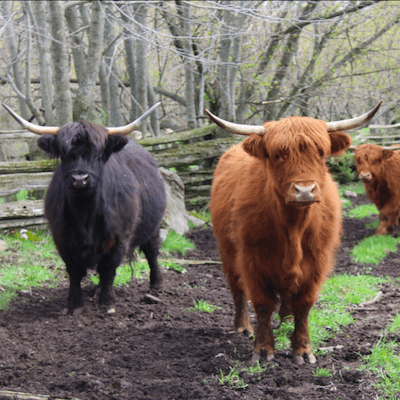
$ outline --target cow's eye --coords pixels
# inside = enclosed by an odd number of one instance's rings
[[[281,157],[277,154],[276,153],[275,157],[278,161],[280,158]]]

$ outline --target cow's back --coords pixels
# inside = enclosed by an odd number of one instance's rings
[[[134,233],[132,243],[134,247],[139,246],[144,243],[158,231],[166,206],[166,197],[164,183],[158,171],[156,162],[149,152],[133,140],[129,140],[128,144],[124,147],[122,151],[114,155],[116,164],[121,161],[126,165],[131,175],[129,180],[134,181],[137,188],[136,194],[138,197],[141,211],[139,221]]]

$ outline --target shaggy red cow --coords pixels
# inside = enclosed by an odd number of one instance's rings
[[[311,349],[308,328],[308,313],[317,299],[320,288],[332,269],[335,251],[340,242],[341,226],[341,204],[336,187],[324,162],[326,156],[341,154],[351,145],[351,137],[339,131],[360,126],[372,117],[379,108],[380,102],[373,110],[355,119],[328,123],[307,117],[290,117],[280,121],[268,122],[259,127],[235,124],[224,121],[207,111],[211,119],[224,129],[234,133],[249,135],[243,142],[230,148],[220,159],[214,173],[210,204],[213,227],[225,272],[233,297],[235,308],[235,327],[238,332],[253,332],[253,327],[247,309],[247,300],[251,300],[257,317],[257,327],[253,361],[259,360],[261,350],[267,351],[267,360],[274,358],[274,340],[271,324],[272,313],[280,302],[279,316],[282,320],[289,315],[294,315],[295,329],[292,339],[293,359],[296,364],[304,364],[304,356],[311,364],[316,361]]]
[[[355,154],[358,178],[364,182],[367,195],[376,206],[380,212],[379,217],[380,223],[374,235],[384,235],[387,233],[391,234],[399,222],[400,214],[400,152],[393,149],[385,149],[380,146],[373,144],[365,144],[357,147]]]

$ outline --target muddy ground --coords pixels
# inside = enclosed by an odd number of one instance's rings
[[[373,387],[374,376],[358,370],[362,355],[369,354],[371,348],[378,340],[384,327],[400,308],[400,287],[387,284],[382,285],[383,299],[367,308],[353,313],[355,324],[348,327],[323,346],[344,346],[323,357],[318,356],[316,365],[297,366],[292,363],[291,355],[283,351],[277,351],[275,359],[264,373],[251,375],[242,371],[240,376],[248,386],[244,389],[222,386],[215,381],[221,370],[226,374],[239,360],[245,368],[250,365],[253,344],[251,339],[235,333],[233,327],[233,308],[230,294],[219,265],[211,263],[204,265],[186,264],[187,273],[180,274],[172,270],[164,270],[164,291],[157,293],[160,303],[151,303],[144,299],[150,285],[146,279],[132,282],[131,287],[117,288],[117,314],[107,316],[90,296],[92,284],[87,282],[85,288],[85,310],[80,316],[61,316],[69,287],[66,283],[55,289],[36,289],[29,293],[21,293],[8,311],[0,313],[0,390],[47,395],[52,398],[103,399],[192,399],[308,399],[375,399],[378,393]],[[375,232],[365,227],[366,222],[345,218],[343,243],[338,255],[336,272],[354,274],[367,272],[374,275],[400,277],[400,251],[391,254],[377,267],[363,266],[352,263],[348,252],[359,240]],[[189,237],[196,243],[196,249],[187,253],[185,258],[192,260],[219,260],[213,233],[209,228],[189,233]],[[193,299],[205,299],[221,308],[210,314],[186,311],[193,306]],[[314,375],[316,367],[331,369],[333,377],[319,378]],[[357,202],[367,203],[365,196],[359,196]]]

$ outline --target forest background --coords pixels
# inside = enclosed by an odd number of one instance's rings
[[[399,82],[400,52],[399,41],[400,1],[369,1],[188,1],[2,1],[0,7],[0,98],[26,119],[41,125],[60,125],[83,119],[109,126],[123,125],[133,120],[160,99],[163,105],[139,128],[150,136],[157,136],[171,130],[201,127],[209,120],[203,118],[205,107],[227,120],[254,125],[292,115],[304,115],[328,121],[356,116],[370,109],[381,99],[385,102],[373,123],[392,124],[400,122],[399,104],[400,98]],[[0,110],[1,129],[20,127],[5,111]],[[228,134],[220,131],[219,136]]]

